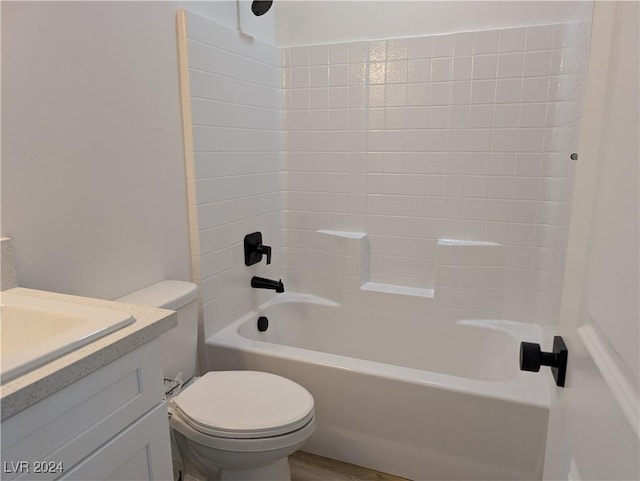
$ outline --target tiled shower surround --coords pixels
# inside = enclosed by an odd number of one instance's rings
[[[369,243],[369,281],[385,285],[424,289],[436,288],[437,243],[442,238],[503,244],[503,259],[486,272],[496,289],[483,291],[494,298],[490,309],[480,310],[477,315],[550,324],[557,316],[569,217],[574,163],[569,157],[576,147],[589,34],[585,24],[560,24],[433,36],[287,48],[283,50],[287,141],[287,191],[285,197],[289,277],[298,281],[298,289],[305,292],[319,288],[318,270],[332,270],[313,260],[315,229],[367,232]],[[349,297],[349,293],[334,286],[333,293]],[[336,279],[329,271],[324,280]],[[434,303],[439,306],[437,287]]]
[[[185,20],[186,36],[181,38],[181,72],[184,124],[192,132],[186,132],[190,232],[193,276],[198,285],[205,334],[218,330],[247,312],[255,301],[267,293],[258,293],[248,285],[252,275],[280,277],[280,267],[283,263],[281,249],[283,201],[283,134],[280,127],[282,110],[281,55],[277,48],[240,37],[237,32],[187,12]],[[273,247],[273,264],[267,268],[264,263],[248,268],[244,266],[243,243],[244,235],[262,230],[265,242]]]
[[[194,275],[200,286],[205,335],[216,332],[273,294],[248,287],[252,274],[283,279],[286,289],[329,297],[348,306],[374,305],[387,315],[404,305],[419,312],[461,318],[499,318],[551,325],[557,317],[570,209],[574,162],[569,157],[576,147],[589,37],[589,25],[564,24],[280,49],[239,36],[236,32],[187,12],[189,92],[182,99],[190,105],[193,145],[187,162]],[[273,246],[273,265],[243,266],[243,235],[262,230],[265,243]]]

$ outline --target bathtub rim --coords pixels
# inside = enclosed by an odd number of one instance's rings
[[[503,380],[478,380],[408,367],[389,364],[303,348],[247,338],[240,334],[239,328],[246,323],[255,321],[267,308],[284,303],[308,303],[336,307],[340,307],[338,303],[309,294],[288,293],[284,295],[275,296],[255,310],[250,311],[234,321],[230,325],[211,335],[205,341],[205,349],[223,347],[309,364],[318,364],[337,369],[360,372],[366,375],[448,390],[455,392],[548,409],[551,403],[550,387],[544,373],[533,373],[518,371],[515,377]],[[523,340],[540,343],[542,332],[540,325],[503,320],[466,319],[452,322],[505,332],[516,342]]]

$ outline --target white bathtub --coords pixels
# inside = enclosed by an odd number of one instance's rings
[[[540,329],[533,325],[504,321],[470,320],[448,322],[396,315],[387,318],[367,313],[366,305],[347,308],[313,296],[283,293],[208,339],[207,354],[210,367],[217,370],[238,369],[262,370],[283,375],[303,385],[313,394],[316,403],[317,431],[305,446],[306,451],[417,480],[438,479],[541,479],[549,402],[548,384],[545,375],[518,371],[518,350],[520,341],[540,342]],[[265,332],[258,332],[256,321],[261,314],[269,318],[269,329]]]

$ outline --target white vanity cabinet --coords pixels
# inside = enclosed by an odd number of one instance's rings
[[[160,341],[156,339],[106,365],[94,372],[2,422],[2,466],[1,479],[6,480],[45,480],[62,479],[87,481],[92,480],[173,480],[168,419],[165,403],[160,351]]]

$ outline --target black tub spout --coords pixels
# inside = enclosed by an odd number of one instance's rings
[[[255,288],[264,289],[269,289],[274,290],[278,293],[284,293],[284,286],[281,279],[277,281],[260,277],[254,276],[251,280],[251,287]]]

